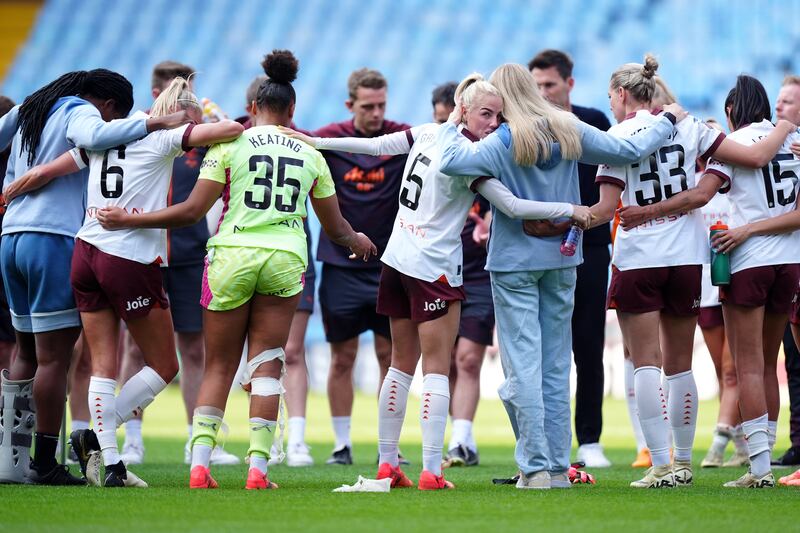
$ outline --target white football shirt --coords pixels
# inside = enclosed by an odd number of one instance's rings
[[[623,206],[647,206],[667,199],[696,185],[695,163],[698,158],[711,156],[726,135],[713,129],[694,117],[689,117],[676,125],[669,140],[656,151],[640,162],[622,167],[602,165],[598,168],[596,182],[601,183],[612,183],[624,188],[621,198]],[[657,218],[629,230],[619,230],[616,234],[612,263],[620,270],[699,264],[708,261],[707,235],[699,209],[691,212]],[[631,137],[661,119],[645,110],[641,110],[609,129],[609,133],[621,137]]]
[[[800,142],[800,129],[787,137],[779,151],[770,163],[763,168],[755,169],[734,166],[711,159],[705,173],[711,173],[730,183],[730,189],[727,193],[731,207],[730,227],[735,227],[787,213],[795,210],[800,172],[800,161],[791,154],[790,145],[794,142]],[[748,239],[731,252],[730,261],[732,274],[745,269],[761,266],[800,263],[800,233],[793,232],[782,234],[755,236]],[[759,123],[751,124],[730,134],[730,138],[743,145],[752,145],[770,134],[774,127],[767,119]]]
[[[404,171],[399,197],[399,207],[391,235],[381,260],[386,264],[409,276],[429,282],[441,279],[454,287],[463,285],[463,256],[461,233],[475,195],[468,187],[477,177],[451,177],[439,172],[441,156],[436,141],[439,124],[427,124],[410,129],[413,142]]]
[[[87,206],[83,224],[76,237],[111,255],[147,264],[155,263],[167,264],[167,242],[165,229],[151,228],[129,228],[111,231],[103,229],[95,216],[97,209],[109,206],[118,206],[130,213],[152,212],[166,207],[174,159],[188,148],[184,145],[192,126],[188,125],[176,129],[156,131],[137,141],[99,152],[72,152],[79,166],[90,166],[87,190]],[[133,117],[148,117],[145,113],[138,111]]]

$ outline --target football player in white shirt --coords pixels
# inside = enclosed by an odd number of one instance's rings
[[[799,235],[793,233],[776,235],[760,235],[743,242],[731,256],[731,282],[720,290],[726,331],[736,368],[739,385],[739,404],[750,455],[750,470],[737,480],[726,483],[726,487],[767,488],[775,485],[770,468],[770,447],[774,440],[779,404],[776,370],[777,354],[800,273],[797,252]],[[731,133],[730,138],[750,147],[768,144],[777,138],[785,138],[778,152],[760,168],[752,169],[719,162],[720,151],[709,163],[697,187],[657,204],[641,208],[625,209],[621,212],[622,225],[629,228],[647,220],[673,216],[704,205],[720,188],[729,188],[728,196],[731,202],[731,222],[734,227],[795,211],[800,163],[790,152],[790,144],[800,139],[793,124],[780,120],[777,126],[772,126],[769,101],[762,85],[753,77],[741,75],[726,99],[725,108]],[[765,137],[768,143],[759,143]],[[785,139],[786,132],[793,133]]]
[[[700,212],[682,210],[673,215],[660,217],[616,235],[608,307],[616,308],[622,333],[635,365],[634,385],[640,423],[651,454],[653,466],[642,479],[630,484],[634,488],[669,487],[692,484],[691,455],[696,423],[697,393],[691,366],[693,340],[701,294],[701,267],[707,255],[706,234]],[[601,185],[601,200],[593,209],[600,223],[610,220],[621,196],[624,210],[627,206],[658,206],[665,200],[695,186],[695,160],[713,155],[742,164],[765,161],[775,152],[788,131],[778,132],[771,140],[771,146],[759,146],[755,152],[731,141],[696,118],[677,124],[669,142],[640,163],[624,167],[599,167],[597,180]],[[643,65],[631,63],[622,66],[612,75],[609,90],[612,111],[619,123],[609,131],[623,137],[632,136],[655,120],[650,111],[658,62],[648,54]],[[670,463],[670,426],[675,449],[674,468]],[[669,397],[663,391],[661,381],[662,366],[668,383]]]
[[[510,217],[543,219],[569,217],[585,227],[589,221],[588,209],[578,205],[529,201],[517,198],[498,180],[472,177],[452,178],[439,172],[440,151],[436,142],[439,124],[426,124],[406,131],[373,138],[313,138],[294,134],[318,148],[382,155],[409,153],[399,198],[399,208],[391,236],[381,260],[384,264],[380,282],[377,310],[390,317],[392,332],[392,363],[381,388],[379,400],[379,478],[391,478],[393,487],[407,487],[413,484],[398,466],[398,442],[405,414],[408,392],[421,352],[424,379],[420,417],[423,441],[423,470],[417,486],[421,491],[453,488],[441,473],[442,450],[449,405],[449,382],[450,358],[458,331],[461,305],[465,295],[462,285],[462,246],[460,234],[476,191]],[[478,74],[472,74],[462,81],[456,91],[457,106],[461,106],[465,124],[462,133],[473,141],[485,137],[499,126],[503,102],[495,87]]]
[[[702,292],[698,323],[716,371],[718,383],[720,405],[712,442],[707,454],[701,463],[701,467],[742,466],[750,462],[745,438],[741,428],[741,419],[738,406],[738,384],[736,380],[736,370],[725,333],[723,316],[718,287],[712,284],[709,260],[709,255],[703,265],[702,284]],[[717,192],[707,204],[700,209],[707,229],[718,222],[728,225],[730,221],[730,203],[726,195]],[[727,461],[723,460],[726,447],[732,440],[735,446],[735,454]],[[720,131],[724,131],[721,125],[713,118],[705,119],[706,124]],[[697,161],[697,168],[700,175],[705,169],[706,161]]]
[[[116,438],[117,427],[149,404],[177,374],[178,368],[172,321],[162,283],[160,267],[166,260],[166,229],[127,229],[112,231],[102,229],[95,216],[98,209],[113,205],[131,212],[152,212],[166,207],[173,160],[192,146],[203,146],[236,138],[244,129],[240,124],[227,120],[212,124],[193,125],[157,132],[138,141],[100,152],[85,152],[75,149],[46,165],[33,169],[7,192],[13,197],[33,189],[58,176],[89,166],[88,201],[84,223],[77,235],[72,264],[71,280],[92,360],[92,373],[88,397],[94,430],[75,431],[71,438],[85,476],[93,485],[111,487],[147,487],[146,483],[127,470],[120,458]],[[116,397],[117,345],[120,318],[126,321],[128,329],[143,353],[146,366],[125,383]],[[201,120],[202,109],[185,79],[179,77],[155,100],[150,116],[161,116],[180,109],[196,114],[195,120]],[[104,478],[100,476],[100,456],[106,468]]]

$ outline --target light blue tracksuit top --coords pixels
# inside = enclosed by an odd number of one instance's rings
[[[37,149],[34,165],[46,163],[55,159],[75,146],[89,150],[104,150],[139,139],[147,135],[146,118],[117,120],[104,122],[97,108],[87,101],[74,96],[59,98],[51,109]],[[78,172],[55,179],[43,188],[16,198],[10,203],[3,220],[2,235],[28,231],[50,233],[74,237],[84,221],[86,184],[88,168]],[[19,105],[0,119],[0,150],[5,149],[11,142],[12,148],[3,185],[6,186],[29,170],[27,150],[21,150],[21,134],[17,130]]]
[[[458,132],[455,126],[449,122],[442,125],[438,132],[438,142],[442,156],[440,169],[443,173],[454,176],[495,176],[517,197],[536,201],[580,203],[577,161],[562,159],[559,145],[554,143],[551,159],[526,168],[518,165],[514,159],[513,141],[508,124],[502,124],[495,132],[478,142],[471,142]],[[560,253],[561,236],[543,237],[530,236],[524,233],[521,220],[510,218],[492,206],[493,219],[488,247],[488,256],[486,270],[498,272],[535,271],[574,267],[582,263],[582,246],[578,246],[576,254],[570,258]],[[575,125],[580,131],[582,150],[581,163],[592,164],[626,165],[642,160],[665,142],[674,127],[669,118],[664,117],[651,127],[645,128],[628,138],[619,138],[576,120]]]

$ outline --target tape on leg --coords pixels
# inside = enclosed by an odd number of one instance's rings
[[[273,349],[265,350],[247,362],[247,366],[242,384],[242,385],[246,385],[254,381],[253,375],[260,365],[276,359],[281,360],[282,366],[285,366],[285,351],[281,348],[275,348]]]
[[[280,395],[285,392],[281,383],[278,379],[270,377],[257,377],[251,379],[251,395],[256,396],[265,396]]]

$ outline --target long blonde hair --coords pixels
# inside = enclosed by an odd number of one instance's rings
[[[491,95],[496,96],[502,99],[502,96],[496,87],[484,79],[480,73],[474,72],[462,80],[457,87],[454,96],[455,101],[464,105],[467,109],[471,109],[479,97],[486,95]],[[466,122],[466,114],[462,118],[462,122]]]
[[[628,63],[621,66],[612,74],[609,87],[613,90],[621,87],[629,92],[632,97],[638,102],[645,103],[650,103],[652,100],[656,91],[656,72],[659,66],[658,62],[652,54],[646,54],[644,60],[644,64],[634,63]]]
[[[536,87],[531,73],[519,64],[504,64],[496,69],[492,74],[489,81],[497,88],[504,101],[503,115],[508,123],[510,128],[514,146],[514,159],[520,166],[534,166],[538,161],[550,159],[552,152],[552,143],[556,142],[560,144],[561,154],[564,159],[579,159],[582,153],[579,131],[576,124],[577,118],[571,113],[558,109],[543,98]]]
[[[183,109],[194,107],[202,111],[202,107],[197,98],[190,90],[189,81],[179,76],[174,78],[170,83],[168,87],[162,91],[156,99],[150,111],[150,115],[154,117],[160,117],[177,111]]]

